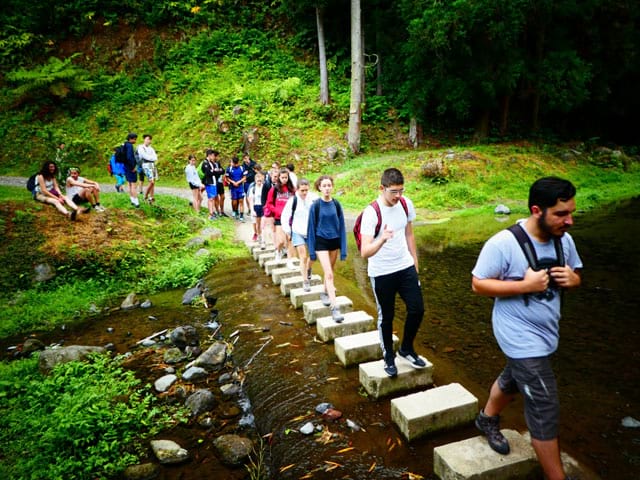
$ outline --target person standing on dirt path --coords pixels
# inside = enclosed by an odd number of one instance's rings
[[[217,212],[218,208],[218,182],[216,174],[218,166],[217,159],[219,152],[211,149],[206,149],[206,157],[200,168],[204,175],[204,184],[206,193],[208,198],[207,202],[209,213],[209,220],[215,220],[217,216],[223,216]]]
[[[131,203],[135,208],[139,208],[140,204],[137,195],[137,182],[138,178],[137,171],[137,164],[135,152],[133,145],[137,142],[137,133],[130,132],[127,136],[124,146],[126,155],[125,170],[125,177],[128,183],[129,194]]]
[[[144,193],[144,200],[152,204],[156,200],[154,199],[155,183],[158,178],[158,173],[156,163],[158,158],[155,149],[151,146],[152,138],[151,134],[143,134],[143,143],[138,147],[137,152],[141,163],[141,167],[144,175],[140,178],[143,183],[145,175],[148,180],[148,186]]]
[[[377,325],[380,334],[385,373],[392,378],[398,375],[393,347],[393,321],[395,313],[395,299],[398,294],[406,306],[406,316],[402,342],[397,354],[409,362],[413,368],[426,368],[426,361],[415,352],[413,344],[424,315],[424,302],[418,275],[419,267],[413,225],[416,215],[414,206],[409,198],[404,197],[404,178],[400,170],[391,167],[382,173],[379,197],[375,200],[380,213],[379,218],[375,207],[371,204],[363,210],[361,225],[361,256],[368,259],[368,272],[377,305],[378,315]]]
[[[257,163],[250,158],[250,154],[248,152],[244,152],[242,158],[242,166],[245,170],[247,172],[246,176],[246,180],[243,184],[244,192],[245,195],[246,211],[250,213],[250,208],[248,194],[249,187],[254,183],[257,169]]]
[[[472,288],[475,293],[495,298],[492,316],[493,331],[499,345],[506,358],[506,366],[490,388],[488,401],[475,420],[476,427],[485,434],[491,448],[504,456],[510,452],[509,443],[500,430],[500,414],[519,391],[523,394],[525,419],[531,436],[531,442],[548,480],[567,480],[561,460],[558,438],[559,406],[557,383],[550,360],[558,345],[561,298],[561,290],[578,287],[581,283],[580,271],[583,265],[572,237],[566,232],[573,224],[573,214],[576,209],[575,196],[576,190],[571,182],[557,177],[545,177],[534,182],[530,188],[528,202],[530,217],[517,223],[531,242],[527,246],[533,249],[540,264],[546,264],[547,268],[533,269],[514,233],[508,229],[498,232],[485,243],[472,271]]]

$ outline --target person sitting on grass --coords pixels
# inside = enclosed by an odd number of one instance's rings
[[[33,193],[34,200],[47,204],[53,205],[58,211],[75,222],[79,207],[70,199],[61,193],[56,178],[58,172],[58,168],[56,163],[52,161],[45,161],[39,173],[36,178],[36,184]],[[71,208],[70,212],[65,208],[65,204]]]
[[[89,203],[96,211],[101,212],[106,211],[100,204],[100,185],[96,182],[79,176],[80,172],[79,168],[75,167],[71,167],[69,170],[69,175],[66,180],[66,195],[76,204]]]

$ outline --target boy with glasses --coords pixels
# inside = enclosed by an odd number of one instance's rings
[[[377,201],[377,209],[372,205],[367,206],[362,214],[361,233],[361,256],[368,259],[368,271],[378,310],[378,329],[380,334],[384,363],[384,371],[390,377],[397,376],[392,336],[396,294],[400,295],[406,306],[406,317],[402,342],[398,354],[409,362],[415,368],[424,368],[427,364],[414,350],[413,343],[424,314],[424,304],[418,274],[418,260],[412,223],[416,216],[414,205],[409,198],[403,197],[404,189],[404,179],[402,174],[397,168],[389,168],[382,173],[380,192]],[[376,235],[378,223],[380,228]]]

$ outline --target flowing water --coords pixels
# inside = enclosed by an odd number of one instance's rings
[[[375,479],[408,478],[407,471],[433,479],[433,447],[477,435],[471,425],[407,443],[390,420],[390,399],[370,400],[360,388],[357,368],[344,369],[337,361],[332,345],[317,341],[314,326],[307,326],[300,310],[295,310],[254,261],[248,258],[217,265],[204,281],[215,296],[225,337],[237,331],[238,339],[232,351],[235,363],[245,367],[245,388],[257,430],[265,438],[264,449],[272,478],[330,478]],[[609,208],[606,213],[579,214],[572,232],[585,266],[582,288],[565,295],[560,347],[554,361],[559,384],[561,407],[561,447],[604,479],[640,479],[640,430],[623,428],[620,423],[625,416],[640,418],[639,315],[640,254],[635,244],[640,232],[640,200]],[[504,363],[492,334],[490,320],[491,300],[471,294],[470,273],[483,242],[493,233],[507,226],[493,217],[473,218],[416,227],[421,265],[421,278],[427,311],[415,347],[434,364],[434,384],[461,383],[484,403],[488,388]],[[93,320],[74,332],[64,332],[68,343],[115,343],[123,352],[145,335],[181,324],[198,324],[208,321],[207,312],[200,308],[179,306],[182,292],[167,292],[152,298],[155,307]],[[244,478],[245,470],[225,470],[212,459],[210,442],[200,442],[198,431],[174,433],[194,455],[193,462],[164,470],[165,479]],[[352,298],[355,308],[375,312],[364,262],[351,251],[347,262],[339,262],[337,284],[339,293]],[[503,427],[525,430],[521,400],[516,400],[504,413]],[[342,421],[324,420],[313,411],[320,402],[330,402],[343,413]],[[308,420],[324,428],[315,435],[303,436],[298,430]],[[396,332],[402,334],[402,305],[398,303]],[[361,429],[346,426],[349,419]],[[106,326],[114,326],[114,333],[106,333]]]

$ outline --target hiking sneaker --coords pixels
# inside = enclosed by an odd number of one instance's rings
[[[321,294],[320,292],[320,299],[323,305],[326,306],[330,306],[331,304],[328,294],[326,292],[322,292]]]
[[[239,216],[239,220],[240,222],[244,222],[245,221],[244,218],[243,214],[240,214]]]
[[[70,214],[70,219],[71,221],[75,221],[77,216],[77,212],[76,210],[72,210]]]
[[[505,455],[511,451],[507,440],[501,432],[499,422],[500,418],[499,415],[493,416],[486,416],[483,411],[480,411],[475,420],[475,425],[487,438],[490,447],[498,453]]]
[[[404,351],[401,349],[398,350],[398,355],[404,358],[409,361],[412,367],[419,369],[426,367],[426,362],[415,353],[415,351]]]
[[[303,283],[303,289],[306,293],[307,292],[311,291],[311,285],[309,280],[304,280]]]
[[[282,260],[282,256],[280,251],[278,250],[276,250],[274,260],[278,262]]]
[[[290,270],[295,270],[298,268],[293,259],[288,259],[287,262],[287,268],[292,269]]]
[[[332,307],[331,310],[331,315],[333,320],[337,323],[341,323],[344,321],[344,317],[341,313],[339,308],[337,307]]]
[[[258,240],[258,235],[254,233],[253,238],[252,236],[252,241],[254,241],[254,242]]]
[[[211,215],[207,218],[210,220],[215,220],[216,218],[216,216],[215,215]]]
[[[384,365],[383,368],[385,373],[388,377],[393,378],[397,376],[398,372],[393,358],[384,361]]]

